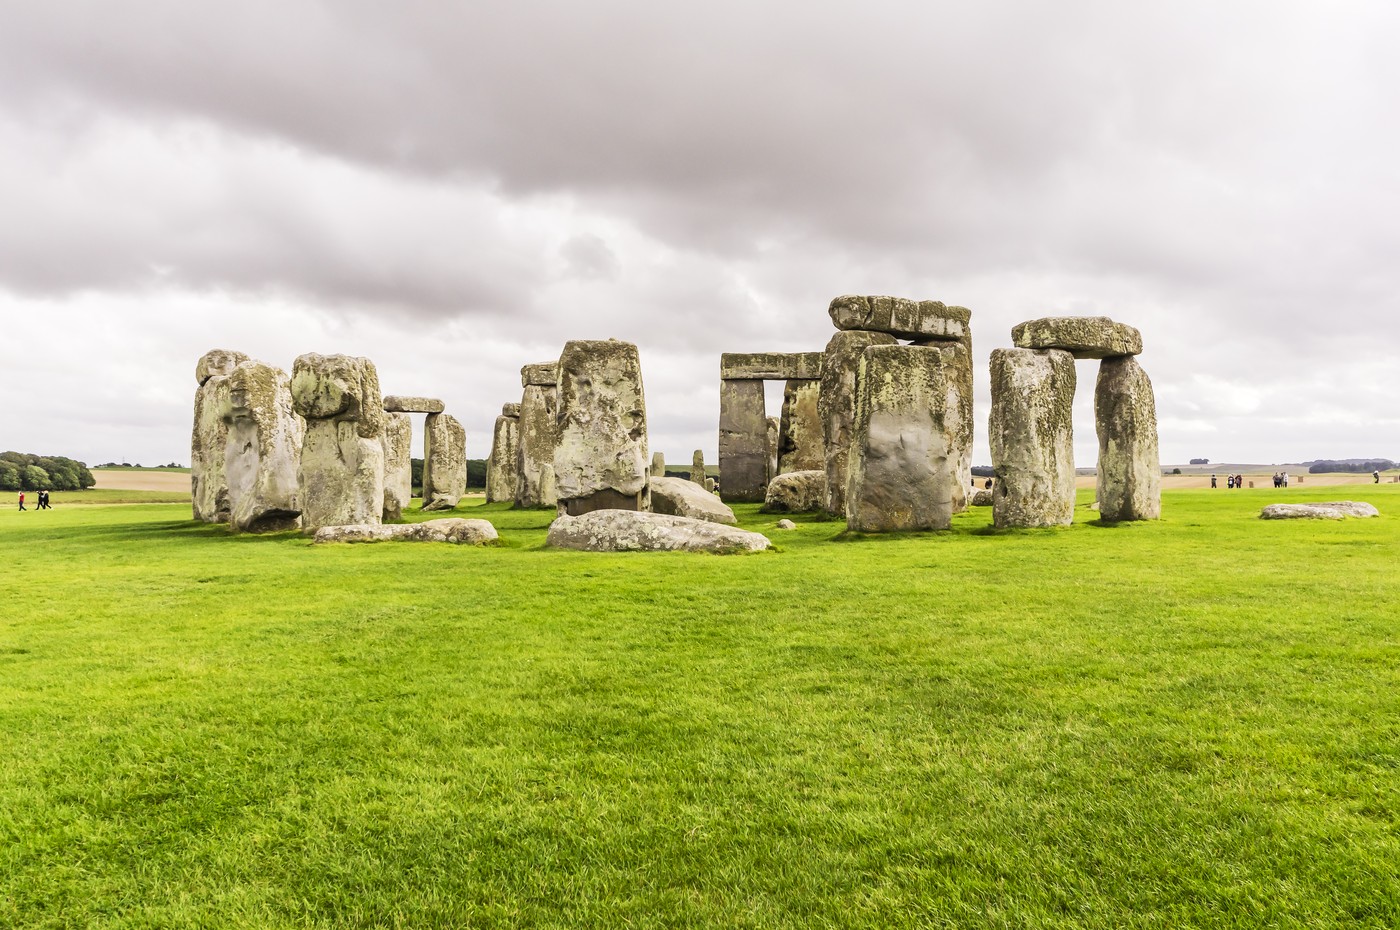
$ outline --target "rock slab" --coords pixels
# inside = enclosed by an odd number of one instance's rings
[[[778,474],[824,468],[824,441],[819,406],[821,382],[817,380],[794,380],[785,382],[778,440]]]
[[[826,471],[813,469],[780,474],[769,485],[761,512],[798,513],[815,512],[823,509],[826,498]]]
[[[567,342],[559,360],[559,436],[553,463],[560,509],[573,517],[596,509],[647,510],[649,455],[644,392],[638,348],[634,344],[617,340]]]
[[[1061,350],[997,349],[991,355],[992,409],[988,425],[994,473],[993,522],[996,527],[1040,527],[1072,524],[1075,492],[1072,410],[1076,379],[1073,355]]]
[[[386,412],[384,433],[381,438],[384,456],[384,503],[381,518],[386,521],[398,521],[410,504],[412,496],[412,418],[405,412]]]
[[[830,515],[844,517],[846,510],[847,463],[849,456],[855,407],[855,381],[860,358],[866,348],[875,345],[895,345],[897,339],[886,333],[862,331],[843,331],[835,334],[829,341],[825,351],[819,397],[819,413],[823,429],[824,466],[826,471],[825,508]]]
[[[732,510],[715,495],[689,480],[662,476],[650,478],[651,512],[692,518],[730,525],[737,524],[737,520]]]
[[[423,511],[449,510],[455,508],[465,492],[467,475],[465,430],[455,418],[447,414],[429,414],[425,424],[425,452],[423,470]]]
[[[321,527],[314,535],[314,543],[407,541],[442,542],[463,545],[486,545],[498,539],[498,534],[493,525],[482,519],[445,518],[410,524],[387,525],[377,524],[364,524]]]
[[[446,409],[442,400],[433,398],[397,395],[389,395],[384,397],[383,401],[386,412],[397,413],[417,413],[436,414],[441,413]]]
[[[901,346],[872,346],[865,350],[858,367],[852,443],[848,467],[847,524],[852,531],[872,533],[949,529],[956,502],[961,506],[967,494],[959,473],[964,455],[958,373],[939,347]],[[960,345],[952,344],[949,350],[962,350]]]
[[[514,501],[519,479],[518,469],[519,453],[519,416],[512,416],[507,411],[513,407],[518,414],[520,404],[507,404],[494,423],[491,453],[487,463],[486,486],[486,502]]]
[[[557,404],[557,389],[552,385],[529,384],[524,387],[520,407],[518,442],[517,484],[515,492],[515,506],[521,508],[534,508],[554,505],[553,501],[546,501],[540,490],[541,469],[546,465],[553,469],[554,454],[558,439]]]
[[[324,356],[312,353],[296,358],[290,382],[294,410],[307,421],[298,473],[302,507],[303,529],[309,531],[326,526],[381,523],[384,500],[384,453],[381,439],[386,419],[376,369],[369,359],[339,355]]]
[[[1337,502],[1276,504],[1265,506],[1260,515],[1261,519],[1272,520],[1295,519],[1317,519],[1340,520],[1350,517],[1367,518],[1379,516],[1379,510],[1369,503],[1352,501],[1335,501]]]
[[[299,529],[301,508],[298,471],[305,427],[303,419],[294,412],[288,375],[281,370],[257,361],[244,361],[227,376],[228,387],[226,472],[229,490],[230,522],[234,531],[257,533]]]
[[[803,353],[725,353],[721,355],[721,380],[779,380],[800,379],[815,380],[820,378],[823,353],[819,352]]]
[[[721,493],[725,502],[750,502],[762,500],[768,477],[768,426],[765,405],[764,380],[722,380],[720,386],[720,407],[718,444]]]
[[[193,519],[211,523],[228,522],[230,518],[229,492],[225,464],[228,440],[228,424],[224,415],[229,405],[226,379],[236,366],[249,359],[245,354],[228,350],[216,349],[207,353],[198,360],[196,367],[197,390],[195,396],[191,442],[191,482]]]
[[[772,545],[763,535],[703,520],[662,514],[616,510],[597,510],[578,516],[561,515],[549,528],[547,543],[549,547],[598,552],[673,551],[706,552],[724,554],[765,550]]]
[[[1097,486],[1101,519],[1107,523],[1161,519],[1161,470],[1155,400],[1151,381],[1134,356],[1107,358],[1100,363],[1095,394],[1096,429],[1099,443],[1097,470]]]
[[[922,340],[933,339],[960,341],[968,336],[971,312],[966,308],[946,305],[940,301],[927,300],[921,301],[885,296],[861,296],[850,295],[834,298],[829,307],[829,317],[839,330],[882,332],[901,339]]]
[[[1076,359],[1101,359],[1142,354],[1142,342],[1140,332],[1134,327],[1116,322],[1106,317],[1049,317],[1024,322],[1014,327],[1012,333],[1013,344],[1017,347],[1037,350],[1054,349],[1070,352]]]

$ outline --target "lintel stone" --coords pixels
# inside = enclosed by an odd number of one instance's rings
[[[917,301],[898,297],[849,295],[836,298],[831,302],[828,313],[838,330],[882,332],[903,339],[924,340],[962,341],[967,337],[970,321],[970,309],[947,305],[940,301],[930,300]]]
[[[442,400],[433,398],[409,396],[390,395],[384,397],[384,409],[389,412],[437,414],[444,412],[445,406]]]
[[[1077,359],[1100,359],[1139,355],[1142,351],[1142,339],[1139,331],[1130,325],[1118,323],[1107,317],[1048,317],[1024,322],[1014,327],[1012,331],[1013,343],[1016,347],[1041,350],[1056,349],[1070,352]]]
[[[551,362],[538,363],[526,365],[521,368],[522,387],[538,386],[545,387],[553,387],[557,385],[558,379],[558,364],[556,360]]]
[[[721,357],[721,380],[818,380],[821,376],[823,352],[808,352],[804,353],[724,353]]]

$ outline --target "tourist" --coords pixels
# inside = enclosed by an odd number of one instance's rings
[[[50,492],[47,490],[41,490],[38,494],[38,509],[43,510],[47,510],[52,509],[50,503]]]
[[[1287,472],[1283,472],[1281,476],[1282,482],[1282,487],[1287,488],[1289,485],[1289,475]]]
[[[1380,471],[1376,469],[1373,473],[1373,482],[1379,485],[1380,481]]]
[[[1227,489],[1233,489],[1235,486],[1235,479],[1233,474],[1227,476]]]
[[[1217,481],[1217,475],[1212,473],[1210,480],[1210,486],[1213,490],[1218,488]]]
[[[25,502],[25,493],[20,490],[18,498],[18,507],[19,511],[26,511]]]

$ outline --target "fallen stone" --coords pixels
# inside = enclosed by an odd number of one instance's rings
[[[775,528],[779,530],[791,530],[796,529],[796,524],[789,519],[781,519],[775,524]]]
[[[1133,356],[1104,359],[1100,362],[1095,394],[1096,428],[1099,444],[1096,482],[1102,520],[1109,523],[1160,519],[1161,512],[1161,470],[1155,400],[1151,381]]]
[[[651,501],[651,512],[699,519],[724,524],[737,524],[737,520],[732,510],[721,501],[716,495],[685,479],[660,476],[654,476],[650,479]]]
[[[442,413],[445,409],[444,403],[439,399],[409,396],[390,395],[383,398],[385,412],[395,413],[414,413],[437,414]]]
[[[898,345],[867,347],[858,368],[856,387],[857,399],[848,469],[847,524],[852,531],[869,533],[949,529],[956,499],[961,504],[967,495],[959,473],[962,456],[958,376],[940,348]],[[950,350],[961,350],[961,346],[952,343]]]
[[[412,498],[412,420],[406,412],[386,412],[384,433],[381,439],[384,455],[384,503],[381,518],[386,521],[398,521],[409,506]]]
[[[1134,327],[1116,322],[1106,317],[1049,317],[1021,323],[1012,329],[1013,344],[1017,347],[1031,349],[1055,349],[1069,352],[1077,359],[1099,359],[1137,355],[1143,351],[1140,332]]]
[[[991,353],[992,407],[989,428],[992,462],[995,473],[993,524],[998,527],[1040,527],[1072,524],[1075,493],[1072,410],[1075,387],[1074,359],[1068,352],[1059,350],[997,349]]]
[[[1267,520],[1300,519],[1317,519],[1340,520],[1350,517],[1367,518],[1379,516],[1379,511],[1370,503],[1351,501],[1337,501],[1335,502],[1279,504],[1269,505],[1263,508],[1260,517]]]
[[[449,510],[456,507],[465,492],[467,475],[465,430],[455,418],[446,414],[429,414],[425,426],[425,451],[422,478],[422,510],[427,511]]]
[[[381,523],[384,500],[384,452],[381,440],[386,416],[375,367],[369,359],[338,355],[324,356],[312,353],[297,357],[290,380],[294,410],[307,420],[299,469],[303,530],[310,531],[326,526]]]
[[[304,421],[293,410],[289,378],[283,370],[252,360],[241,363],[227,376],[228,406],[225,418],[228,423],[226,462],[231,528],[237,532],[263,533],[296,530],[301,524],[301,509],[298,470],[304,435]]]
[[[443,518],[419,523],[394,525],[364,524],[320,527],[314,535],[314,543],[408,541],[449,543],[463,545],[486,545],[498,539],[497,531],[488,521],[479,519]]]
[[[647,509],[649,462],[645,400],[638,349],[634,344],[616,340],[597,341],[580,340],[567,343],[559,359],[559,436],[553,462],[560,507],[573,517],[597,509]]]
[[[994,501],[993,492],[991,489],[978,489],[971,494],[970,502],[972,506],[992,506]]]
[[[770,541],[760,534],[703,520],[664,514],[618,510],[598,510],[577,516],[560,516],[549,528],[546,545],[557,548],[602,552],[647,551],[685,551],[723,554],[764,550],[770,547]]]
[[[846,506],[847,465],[850,449],[855,407],[855,383],[857,367],[863,351],[871,345],[896,345],[896,339],[889,334],[863,331],[841,331],[832,336],[825,350],[819,399],[819,413],[823,426],[826,510],[831,515],[845,517]]]
[[[803,513],[822,510],[825,502],[826,471],[822,470],[806,470],[780,474],[768,486],[761,512],[780,512]]]
[[[725,353],[721,355],[721,380],[786,380],[795,379],[816,380],[820,379],[823,353],[819,352],[803,353]]]
[[[851,295],[836,298],[830,303],[829,316],[839,330],[881,332],[903,339],[962,341],[967,336],[971,314],[967,308],[952,306],[933,300],[917,301],[896,297]]]

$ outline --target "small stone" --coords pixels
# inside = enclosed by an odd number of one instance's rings
[[[775,528],[779,530],[791,530],[796,529],[796,525],[792,520],[784,518],[780,520],[775,524]]]
[[[1261,519],[1272,520],[1295,519],[1317,519],[1340,520],[1350,517],[1367,518],[1379,516],[1379,510],[1369,503],[1352,501],[1337,501],[1335,502],[1276,504],[1265,506],[1260,515]]]
[[[825,500],[826,471],[822,470],[807,470],[786,473],[778,476],[769,484],[761,512],[780,512],[802,513],[822,510]]]
[[[661,476],[650,478],[651,498],[651,512],[688,517],[729,525],[737,524],[737,520],[732,510],[714,494],[685,479]]]
[[[956,342],[965,339],[969,331],[970,312],[967,308],[947,305],[935,300],[916,301],[903,298],[883,296],[844,296],[833,299],[828,311],[833,323],[839,330],[881,332],[903,339],[919,340],[936,339]]]
[[[1142,354],[1142,341],[1140,332],[1134,327],[1116,322],[1106,317],[1049,317],[1021,323],[1013,328],[1012,337],[1015,347],[1040,350],[1052,349],[1070,352],[1077,359],[1101,359]]]
[[[993,495],[993,491],[989,489],[977,489],[971,494],[970,502],[972,506],[977,506],[988,507],[993,505],[994,500]]]
[[[651,478],[664,477],[666,467],[664,454],[658,451],[653,453],[650,469]]]
[[[597,510],[578,516],[562,515],[551,524],[547,538],[549,547],[597,552],[662,551],[684,551],[723,554],[764,550],[770,547],[770,541],[760,534],[703,520],[663,514],[618,510]]]
[[[390,395],[383,398],[385,412],[437,414],[441,413],[446,409],[442,400],[424,397]]]

